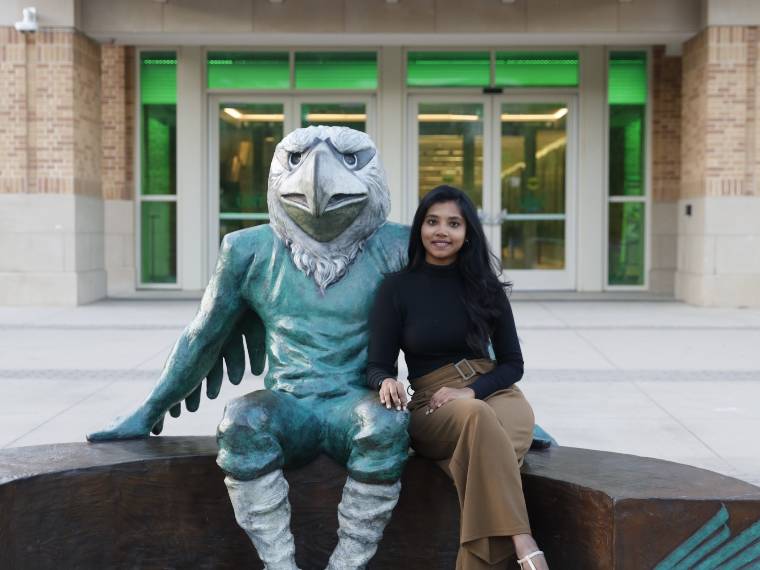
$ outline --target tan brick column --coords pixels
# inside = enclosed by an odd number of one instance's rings
[[[101,104],[102,126],[102,174],[105,222],[105,266],[108,277],[108,295],[130,294],[135,289],[135,221],[133,161],[135,104],[134,81],[134,47],[103,45],[101,49],[101,66],[102,88]]]
[[[674,294],[677,260],[677,201],[679,197],[681,172],[681,98],[682,68],[680,56],[667,56],[663,47],[658,47],[653,51],[652,88],[652,141],[651,145],[652,165],[652,238],[650,280],[650,290],[659,293]]]
[[[0,30],[0,149],[3,159],[0,163],[0,252],[0,304],[68,304],[85,303],[102,297],[105,293],[105,273],[103,267],[103,208],[101,188],[100,46],[74,30],[43,29],[33,34],[23,35],[6,26]]]
[[[683,60],[683,101],[682,182],[679,209],[678,269],[676,280],[676,293],[679,298],[695,304],[721,306],[760,306],[760,129],[760,64],[758,57],[760,34],[758,27],[742,26],[716,26],[707,29],[685,44]]]

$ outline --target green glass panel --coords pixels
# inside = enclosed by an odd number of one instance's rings
[[[143,105],[142,110],[141,141],[141,189],[143,195],[163,195],[176,194],[176,105]]]
[[[219,195],[220,213],[228,215],[220,219],[220,236],[240,228],[235,225],[242,221],[234,219],[235,214],[264,214],[268,213],[267,200],[268,174],[276,146],[283,137],[284,107],[282,103],[247,103],[225,102],[219,105]]]
[[[462,189],[478,207],[482,207],[483,181],[483,105],[479,103],[420,103],[418,114],[418,141],[419,147],[418,194],[420,199],[433,188],[441,184],[448,184]]]
[[[481,52],[425,51],[413,51],[408,53],[407,62],[407,86],[412,87],[481,87],[488,86],[490,82],[490,54],[486,51]]]
[[[305,103],[301,105],[301,127],[306,127],[314,125],[328,125],[343,126],[364,132],[366,132],[366,125],[367,117],[365,103]]]
[[[140,70],[140,96],[142,105],[155,104],[176,104],[176,79],[177,61],[175,52],[142,52]]]
[[[579,61],[577,52],[534,52],[500,51],[496,53],[495,66],[495,84],[499,86],[516,87],[551,87],[578,86]]]
[[[298,52],[295,57],[295,88],[300,89],[360,89],[373,90],[377,88],[377,52]]]
[[[641,202],[617,202],[609,204],[609,272],[608,279],[610,285],[644,285],[645,237],[645,204]]]
[[[645,52],[612,52],[610,56],[608,72],[608,101],[609,105],[624,104],[634,104],[645,105],[647,101],[647,64]]]
[[[288,89],[290,85],[290,69],[288,52],[220,52],[216,51],[208,53],[207,60],[207,72],[208,88],[213,89]]]
[[[611,196],[644,196],[644,158],[645,150],[644,141],[645,107],[641,105],[612,105],[609,111],[609,192]]]
[[[176,202],[168,202],[142,201],[141,206],[141,279],[143,283],[176,283]]]
[[[505,269],[536,270],[561,270],[565,268],[565,220],[517,220],[504,222],[502,226],[502,262]]]

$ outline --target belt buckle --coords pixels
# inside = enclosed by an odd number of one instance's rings
[[[470,363],[467,359],[463,359],[453,365],[461,377],[463,381],[468,380],[476,375],[476,372]],[[466,364],[469,369],[468,375],[467,373],[466,375],[460,367],[462,364]]]

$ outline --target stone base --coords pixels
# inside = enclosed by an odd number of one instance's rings
[[[221,471],[215,464],[216,446],[213,438],[163,438],[103,444],[67,444],[0,450],[0,558],[6,568],[38,570],[66,568],[262,568],[244,532],[236,525]],[[560,447],[529,453],[523,472],[523,483],[534,534],[554,568],[649,569],[670,556],[685,557],[683,543],[717,516],[731,540],[760,519],[760,488],[716,473],[664,461],[581,449]],[[370,569],[454,569],[458,543],[459,507],[454,485],[433,462],[412,456],[403,477],[401,498]],[[337,540],[337,508],[346,471],[324,456],[304,468],[287,470],[299,566],[304,570],[323,569]]]
[[[106,296],[106,276],[104,268],[104,251],[103,228],[104,222],[103,201],[99,198],[75,195],[49,194],[0,194],[0,298],[0,305],[74,305],[92,302]]]

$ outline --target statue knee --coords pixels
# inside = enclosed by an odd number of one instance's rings
[[[359,417],[357,428],[350,442],[351,448],[346,467],[353,479],[368,483],[393,483],[399,479],[408,458],[409,450],[409,437],[407,429],[409,418],[409,413],[385,409],[372,400],[367,407],[363,403],[357,410]]]
[[[229,477],[242,481],[251,480],[283,467],[284,461],[283,449],[272,427],[272,408],[274,404],[266,393],[255,392],[233,400],[227,404],[223,418],[217,429],[218,454],[217,463]]]

